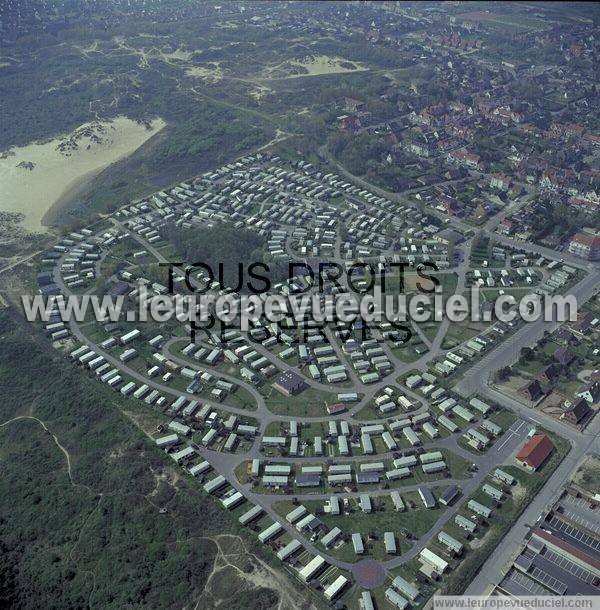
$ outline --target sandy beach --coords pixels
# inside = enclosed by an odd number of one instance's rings
[[[0,160],[0,210],[24,213],[23,227],[30,232],[46,231],[43,220],[47,211],[74,185],[91,178],[111,164],[131,154],[167,124],[160,118],[154,120],[149,128],[125,117],[118,117],[111,121],[88,123],[81,126],[69,134],[43,143],[33,143],[23,147],[12,148],[9,154]]]

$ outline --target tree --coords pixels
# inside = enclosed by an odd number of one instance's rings
[[[522,362],[526,361],[535,360],[535,353],[534,351],[531,347],[525,346],[521,348],[520,353],[520,361]]]
[[[509,379],[511,375],[512,371],[510,367],[508,366],[504,366],[498,371],[497,376],[499,381],[505,381]]]

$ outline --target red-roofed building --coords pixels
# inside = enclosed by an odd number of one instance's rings
[[[458,149],[450,152],[447,156],[449,161],[475,169],[481,169],[482,167],[480,156],[472,153],[470,153],[464,150]]]
[[[501,234],[507,235],[511,235],[516,229],[514,221],[510,219],[504,218],[500,223],[497,228],[497,232]]]
[[[600,260],[600,235],[586,232],[578,232],[571,240],[569,244],[568,251],[573,254],[588,260]]]
[[[345,404],[341,403],[336,403],[327,406],[327,411],[329,415],[334,415],[339,414],[345,411],[346,411],[347,406]]]
[[[548,436],[544,434],[537,434],[532,437],[521,449],[517,454],[515,458],[519,465],[533,472],[539,469],[542,464],[546,461],[554,449],[554,445]]]

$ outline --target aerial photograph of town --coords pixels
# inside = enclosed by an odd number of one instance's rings
[[[19,610],[415,610],[544,608],[600,610],[600,3],[552,2],[213,0],[0,0],[0,608]]]

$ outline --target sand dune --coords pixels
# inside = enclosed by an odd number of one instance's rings
[[[24,213],[23,227],[30,232],[44,231],[43,219],[45,214],[66,191],[83,178],[90,179],[109,165],[131,154],[166,125],[162,119],[155,119],[149,128],[125,117],[118,117],[109,122],[86,123],[69,134],[41,144],[35,143],[12,149],[0,159],[0,210]]]
[[[317,56],[312,56],[301,59],[286,60],[276,66],[269,67],[264,70],[262,77],[268,79],[289,79],[330,74],[354,72],[367,70],[367,68],[361,64],[355,61],[351,62],[338,57],[333,57],[322,55]],[[303,71],[297,74],[292,71],[295,66],[303,69]]]

